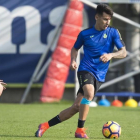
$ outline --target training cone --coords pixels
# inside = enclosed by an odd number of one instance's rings
[[[90,101],[92,102],[88,105],[91,107],[97,107],[99,105],[94,101]]]
[[[132,107],[137,107],[138,105],[137,101],[136,101],[133,99],[129,99],[125,102],[125,106]]]
[[[113,106],[118,107],[122,107],[123,105],[123,103],[122,102],[118,100],[114,100],[111,104]]]
[[[110,102],[106,99],[101,99],[98,103],[99,106],[107,106],[105,107],[110,106]]]

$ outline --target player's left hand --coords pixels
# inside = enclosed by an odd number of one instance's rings
[[[100,59],[103,63],[107,63],[110,59],[111,61],[112,56],[110,52],[109,54],[103,54],[100,58]]]

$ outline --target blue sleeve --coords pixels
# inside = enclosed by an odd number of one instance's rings
[[[80,32],[74,45],[74,48],[78,50],[79,49],[80,49],[83,44],[84,41],[83,40],[82,32]]]
[[[115,29],[113,34],[114,42],[114,43],[118,49],[122,48],[124,45],[125,47],[125,45],[118,30],[116,29]]]

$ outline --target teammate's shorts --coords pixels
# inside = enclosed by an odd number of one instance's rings
[[[96,93],[99,89],[103,82],[100,82],[97,80],[96,79],[92,74],[86,71],[79,71],[78,73],[77,71],[78,79],[80,87],[77,93],[78,95],[78,93],[82,93],[82,95],[84,95],[83,86],[87,84],[92,84],[94,86],[95,90],[94,94],[96,94]]]

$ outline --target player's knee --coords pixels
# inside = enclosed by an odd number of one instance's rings
[[[90,101],[92,101],[92,100],[94,96],[94,94],[90,93],[92,94],[88,94],[83,97]]]

